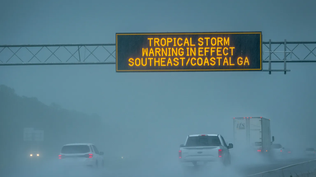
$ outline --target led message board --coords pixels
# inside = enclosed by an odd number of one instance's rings
[[[262,70],[262,32],[215,32],[211,33],[116,33],[116,72],[130,72],[135,71],[142,72],[155,71],[249,71]]]

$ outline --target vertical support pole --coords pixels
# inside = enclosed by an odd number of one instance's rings
[[[286,51],[287,47],[286,46],[286,38],[284,41],[284,74],[286,74],[286,53],[287,55]]]
[[[243,120],[245,120],[246,136],[248,145],[252,145],[250,143],[250,119],[248,119],[247,117]]]
[[[271,74],[271,51],[272,53],[271,46],[271,39],[269,39],[269,74]]]
[[[80,51],[80,46],[78,46],[78,50],[79,60],[79,64],[81,62]]]

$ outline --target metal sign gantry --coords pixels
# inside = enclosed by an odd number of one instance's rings
[[[42,45],[0,45],[0,66],[35,65],[73,65],[104,64],[116,64],[115,56],[116,44],[60,44],[50,45],[44,44]],[[273,72],[284,72],[284,74],[289,71],[287,67],[287,63],[316,62],[316,41],[309,41],[289,42],[285,40],[278,42],[273,42],[270,40],[266,42],[262,42],[262,62],[266,64],[264,69],[261,71],[268,71],[270,75]],[[279,69],[272,69],[272,63],[283,63],[283,68]]]

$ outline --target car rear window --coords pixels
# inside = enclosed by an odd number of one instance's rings
[[[196,136],[192,137],[189,137],[186,143],[186,146],[221,146],[221,143],[218,137],[216,136]]]
[[[90,152],[90,149],[88,145],[67,145],[69,146],[64,146],[61,151],[61,153],[69,154],[78,153],[86,153]]]
[[[314,151],[314,148],[307,148],[306,151]]]
[[[272,148],[279,149],[277,148],[281,148],[283,147],[279,144],[272,144]]]

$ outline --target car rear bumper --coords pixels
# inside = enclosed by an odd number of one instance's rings
[[[75,167],[90,166],[94,166],[96,163],[94,159],[60,159],[59,162],[60,162],[59,164],[63,166],[71,167]]]
[[[187,158],[180,158],[179,161],[183,163],[190,162],[215,162],[213,163],[219,162],[223,162],[224,159],[219,157],[213,158],[215,157],[189,157]]]

